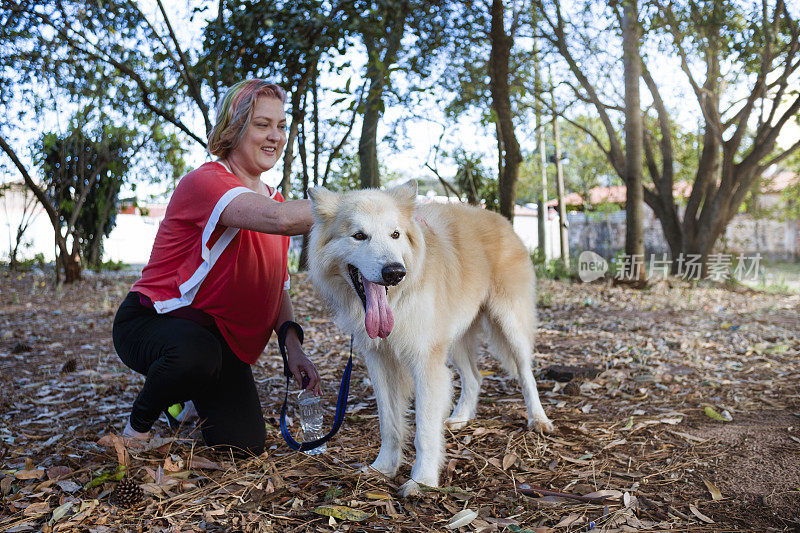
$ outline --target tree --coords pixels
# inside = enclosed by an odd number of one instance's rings
[[[139,10],[132,3],[118,6],[118,12],[102,2],[73,2],[66,0],[58,3],[6,2],[0,26],[0,103],[7,119],[14,113],[16,120],[6,120],[0,127],[0,148],[11,161],[45,211],[54,229],[57,252],[57,280],[63,267],[65,282],[72,282],[80,278],[82,266],[87,258],[95,264],[101,261],[103,236],[110,230],[109,221],[114,217],[116,196],[130,166],[135,164],[139,178],[165,179],[164,168],[171,167],[172,175],[183,170],[183,149],[175,134],[162,130],[163,119],[175,119],[167,107],[160,107],[160,102],[169,100],[169,91],[164,88],[167,74],[157,68],[139,70],[144,56],[136,44],[143,44],[141,35],[153,35],[139,24]],[[35,145],[24,146],[19,137],[40,138]],[[68,113],[70,126],[62,130],[58,125]],[[126,124],[125,129],[107,126],[113,122]],[[167,120],[180,129],[185,130],[181,121]],[[33,158],[23,156],[24,149],[32,150]],[[141,75],[153,76],[153,82],[145,82]],[[148,150],[138,152],[144,144]],[[155,60],[149,65],[160,66]],[[35,179],[40,172],[43,180]]]
[[[281,187],[283,194],[288,197],[291,187],[292,163],[295,156],[295,144],[306,115],[306,94],[322,68],[321,61],[336,54],[344,54],[343,42],[354,32],[354,15],[347,0],[330,3],[317,0],[290,1],[280,0],[231,0],[220,3],[217,18],[209,21],[206,27],[203,53],[198,62],[198,69],[203,80],[214,88],[216,95],[223,88],[248,77],[260,77],[273,79],[289,91],[289,112],[292,118],[284,155],[283,177]],[[315,158],[319,157],[315,146]]]
[[[639,17],[638,0],[624,0],[622,30],[623,46],[625,118],[625,150],[624,179],[626,186],[626,228],[625,251],[630,260],[631,271],[628,273],[633,280],[645,281],[643,228],[642,224],[643,206],[643,195],[642,172],[644,133],[639,92],[639,86],[641,74],[641,61],[639,53]]]
[[[365,19],[359,26],[359,32],[367,54],[366,78],[369,84],[365,101],[361,133],[359,143],[358,152],[360,167],[360,188],[377,188],[380,184],[377,151],[377,129],[380,118],[384,110],[384,93],[392,68],[397,61],[411,6],[409,1],[399,1],[378,1],[369,7]]]
[[[491,23],[489,35],[491,46],[490,58],[488,66],[493,109],[497,117],[498,135],[502,160],[502,167],[499,173],[499,208],[502,215],[513,221],[519,170],[523,158],[514,128],[509,83],[509,60],[514,41],[514,33],[518,26],[518,16],[514,16],[508,33],[505,29],[505,10],[502,0],[492,0],[491,9]]]
[[[87,132],[74,124],[66,134],[48,133],[43,136],[39,144],[39,164],[43,173],[44,192],[49,204],[58,215],[59,226],[55,227],[59,252],[57,261],[64,269],[66,281],[70,282],[80,278],[81,265],[98,266],[101,261],[102,239],[109,234],[115,223],[118,194],[125,179],[132,153],[135,132],[126,128],[103,127],[97,131]]]
[[[191,69],[191,57],[181,46],[160,0],[156,1],[165,20],[165,30],[158,30],[154,22],[146,17],[135,2],[123,0],[61,0],[57,2],[40,2],[28,0],[6,0],[7,11],[0,40],[11,43],[27,43],[24,49],[29,53],[15,64],[31,78],[37,79],[42,71],[49,73],[56,84],[72,95],[103,97],[105,106],[124,112],[143,114],[170,124],[198,144],[205,146],[207,133],[211,126],[207,105],[197,79]],[[189,111],[197,112],[205,126],[205,132],[199,133],[187,124]]]
[[[387,97],[391,94],[398,102],[402,102],[404,96],[395,91],[391,83],[391,74],[396,71],[403,71],[410,86],[409,92],[420,91],[417,81],[424,83],[430,65],[436,54],[450,37],[447,30],[453,7],[450,2],[441,2],[433,0],[360,0],[352,3],[358,23],[357,30],[367,55],[365,78],[368,85],[364,99],[362,123],[358,149],[360,168],[360,183],[362,188],[380,187],[377,132],[379,123],[385,109]],[[404,49],[404,41],[413,42],[413,46]]]
[[[0,196],[3,200],[3,206],[7,221],[9,233],[9,269],[14,270],[18,268],[19,264],[19,256],[20,248],[29,245],[24,239],[25,233],[32,222],[37,218],[38,214],[35,209],[36,205],[36,198],[24,184],[21,188],[17,182],[0,186]],[[21,189],[22,197],[22,210],[20,218],[14,231],[14,238],[11,237],[12,226],[8,211],[8,204],[10,200],[11,193],[17,188]]]
[[[798,53],[800,30],[782,0],[773,5],[712,0],[698,2],[665,2],[657,4],[647,16],[652,23],[646,36],[678,56],[688,85],[695,96],[704,127],[700,158],[694,173],[691,193],[681,220],[674,193],[676,169],[676,125],[648,66],[648,57],[641,58],[642,78],[652,98],[657,128],[646,132],[644,138],[644,157],[650,183],[644,187],[644,200],[658,218],[674,259],[681,254],[699,254],[704,262],[718,238],[738,209],[755,180],[771,165],[779,163],[800,147],[800,140],[788,149],[776,151],[775,142],[782,128],[800,112],[800,93],[791,92],[791,83],[799,68]],[[607,77],[615,68],[611,65],[597,66],[597,51],[584,44],[595,39],[585,31],[601,20],[622,25],[622,15],[617,4],[599,16],[596,9],[586,9],[592,21],[580,20],[580,9],[568,15],[559,0],[537,1],[545,25],[541,34],[565,63],[574,80],[571,87],[577,99],[594,107],[607,135],[593,137],[619,176],[625,176],[625,158],[615,114],[624,109],[624,102],[614,101],[614,86]],[[701,67],[705,72],[705,80],[696,78]],[[642,111],[647,125],[650,108]],[[720,68],[724,57],[726,69]]]

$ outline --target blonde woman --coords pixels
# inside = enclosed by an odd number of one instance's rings
[[[217,109],[216,123],[209,136],[208,151],[218,158],[185,175],[174,191],[156,237],[149,262],[119,308],[113,326],[113,343],[124,364],[147,378],[134,404],[123,434],[128,439],[148,440],[152,425],[171,405],[192,403],[202,421],[203,438],[209,446],[222,446],[257,455],[264,450],[265,426],[251,367],[262,353],[273,331],[294,318],[288,288],[287,254],[290,236],[308,233],[313,220],[308,200],[285,201],[279,192],[260,181],[261,174],[276,165],[286,144],[285,93],[281,87],[256,78],[238,83],[229,89]],[[286,342],[290,370],[300,387],[304,376],[308,378],[307,388],[320,395],[320,379],[314,364],[303,354],[297,328],[289,327]]]

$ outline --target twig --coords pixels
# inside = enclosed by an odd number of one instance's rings
[[[526,484],[519,484],[515,487],[517,491],[529,497],[552,496],[560,497],[588,503],[604,504],[608,501],[618,501],[618,498],[602,497],[592,497],[579,495],[544,489]]]

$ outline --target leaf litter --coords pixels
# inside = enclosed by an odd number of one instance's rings
[[[160,435],[139,450],[124,446],[118,437],[143,378],[128,370],[115,355],[110,335],[114,311],[135,278],[122,275],[93,275],[75,285],[57,288],[37,274],[0,275],[0,531],[442,531],[448,527],[460,531],[733,531],[797,530],[800,504],[800,347],[800,297],[664,281],[642,292],[600,283],[539,282],[543,298],[534,364],[542,402],[558,430],[547,437],[526,430],[524,405],[518,387],[485,352],[482,356],[483,385],[477,420],[457,431],[446,430],[446,457],[440,486],[408,501],[396,495],[400,484],[409,477],[413,447],[396,480],[366,475],[360,470],[378,454],[379,438],[375,401],[362,359],[355,353],[348,419],[323,455],[311,457],[291,451],[282,441],[277,423],[285,384],[274,339],[254,369],[268,428],[267,452],[256,458],[237,459],[204,447],[193,426],[172,433],[163,420],[153,429]],[[306,330],[306,349],[325,378],[325,403],[332,414],[350,339],[330,322],[328,313],[301,274],[293,280],[295,314]],[[109,499],[116,483],[125,476],[135,481],[149,497],[130,509],[113,506]],[[552,379],[548,367],[576,368],[568,387]]]

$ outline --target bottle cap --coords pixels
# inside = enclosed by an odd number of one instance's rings
[[[302,379],[302,388],[304,389],[308,388],[307,387],[310,382],[310,378],[306,375],[304,375]]]

